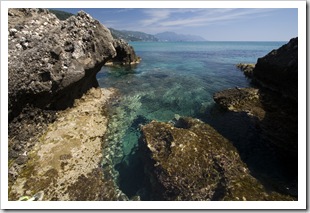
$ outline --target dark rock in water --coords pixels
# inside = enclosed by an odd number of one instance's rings
[[[281,167],[286,168],[288,177],[294,181],[292,182],[297,182],[298,172],[298,104],[297,100],[298,96],[298,38],[292,38],[289,43],[276,50],[271,51],[269,54],[262,58],[258,59],[252,74],[252,82],[256,84],[257,88],[241,88],[229,89],[215,93],[213,97],[216,103],[228,110],[236,112],[245,112],[252,117],[259,119],[253,119],[256,127],[260,130],[261,136],[269,146],[275,149],[277,154],[277,159],[282,163]],[[243,69],[243,66],[239,66]]]
[[[298,93],[298,57],[297,53],[298,49],[298,38],[292,38],[288,44],[284,45],[278,49],[272,51],[264,57],[259,59],[253,71],[252,81],[259,82],[258,89],[250,88],[246,88],[228,89],[214,94],[214,99],[216,103],[229,110],[237,112],[243,111],[251,114],[257,117],[262,121],[258,124],[266,136],[269,141],[291,155],[297,156],[298,138],[298,105],[297,101]]]
[[[118,49],[133,50],[127,43],[120,43],[114,40],[109,30],[86,13],[82,11],[75,16],[70,17],[64,21],[60,21],[55,15],[44,9],[9,9],[8,32],[9,30],[8,42],[9,52],[8,59],[9,121],[18,115],[27,103],[39,108],[60,109],[64,109],[69,106],[72,106],[74,99],[81,97],[89,88],[99,86],[96,78],[96,74],[107,61],[115,57],[119,60],[129,63],[136,57],[132,51],[129,56],[129,51],[122,52]]]
[[[237,151],[231,143],[210,126],[197,119],[189,118],[179,118],[174,125],[167,123],[156,122],[154,121],[142,127],[143,137],[142,135],[141,142],[146,151],[145,158],[145,169],[150,178],[153,197],[154,200],[258,200],[293,200],[290,197],[281,195],[275,192],[267,193],[264,188],[255,178],[251,176],[247,167],[241,160]]]
[[[214,94],[213,98],[215,102],[226,109],[233,111],[238,112],[244,111],[251,115],[254,115],[260,118],[264,117],[264,111],[261,109],[262,107],[260,103],[260,97],[259,90],[254,88],[235,88],[233,89],[229,89],[218,92]]]
[[[248,64],[240,63],[235,66],[242,71],[243,71],[244,75],[250,78],[252,78],[253,74],[253,71],[255,67],[255,64]]]
[[[296,101],[298,100],[298,39],[297,37],[290,40],[289,42],[278,49],[272,51],[265,56],[258,59],[253,72],[253,79],[261,85],[268,88],[276,91],[280,93],[284,96]]]
[[[114,64],[129,65],[138,63],[140,62],[140,58],[136,56],[135,52],[133,48],[134,47],[129,46],[128,43],[121,39],[118,40],[114,40],[113,44],[117,53],[116,58],[115,56],[112,60],[113,65]]]
[[[246,112],[249,116],[258,118],[258,127],[262,130],[262,134],[274,145],[284,151],[286,156],[293,156],[297,157],[298,141],[298,112],[297,103],[290,99],[284,98],[277,93],[265,89],[245,88],[237,88],[233,89],[228,89],[215,93],[213,97],[216,103],[225,109],[235,112]]]

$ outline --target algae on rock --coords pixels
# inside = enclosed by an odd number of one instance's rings
[[[142,127],[143,135],[141,139],[141,144],[144,148],[146,152],[145,157],[145,169],[151,180],[153,199],[158,200],[254,200],[294,200],[288,196],[284,196],[274,192],[268,193],[264,188],[250,173],[246,165],[242,162],[236,149],[232,144],[209,125],[197,119],[180,117],[174,124],[158,122],[154,121]]]
[[[103,156],[102,151],[102,139],[106,133],[108,120],[104,109],[106,101],[113,95],[113,90],[96,88],[92,88],[82,98],[75,101],[74,107],[68,109],[59,113],[55,122],[50,124],[47,129],[38,140],[39,140],[28,154],[29,159],[24,168],[10,188],[9,194],[10,200],[15,200],[24,195],[32,195],[39,191],[44,191],[44,196],[43,200],[105,200],[127,200],[126,196],[119,191],[113,180],[105,177],[100,164]]]

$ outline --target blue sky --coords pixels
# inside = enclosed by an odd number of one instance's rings
[[[173,9],[158,9],[148,8],[144,9],[122,8],[92,8],[76,8],[72,9],[68,8],[60,8],[58,9],[76,14],[78,11],[83,10],[106,26],[121,30],[129,30],[140,31],[151,34],[154,34],[166,31],[172,31],[177,33],[198,35],[210,41],[288,41],[290,38],[298,36],[298,10],[294,8],[222,8]]]

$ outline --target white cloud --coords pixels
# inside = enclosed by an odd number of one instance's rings
[[[162,29],[175,29],[183,27],[202,26],[206,26],[217,23],[221,22],[221,23],[237,21],[241,19],[248,18],[256,18],[274,10],[275,9],[236,9],[232,8],[218,9],[205,9],[202,8],[198,9],[147,9],[143,12],[146,14],[146,19],[140,21],[140,24],[144,27]]]
[[[169,18],[171,14],[171,12],[167,9],[148,9],[144,11],[145,15],[148,16],[147,19],[141,21],[141,23],[142,25],[147,26],[158,23],[159,22],[163,21]]]

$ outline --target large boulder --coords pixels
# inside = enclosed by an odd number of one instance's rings
[[[256,117],[261,121],[257,124],[262,129],[262,133],[270,143],[281,149],[284,157],[297,158],[298,140],[298,105],[297,101],[298,97],[298,38],[292,38],[289,42],[278,49],[272,51],[265,56],[258,59],[256,66],[249,66],[254,68],[250,76],[256,84],[257,88],[239,88],[227,89],[223,91],[216,92],[213,97],[216,103],[228,110],[236,112],[245,112]],[[236,65],[242,70],[250,68],[245,64]]]
[[[255,127],[260,132],[260,136],[266,145],[266,149],[272,150],[273,155],[279,162],[279,168],[283,168],[283,173],[291,183],[297,182],[298,176],[298,83],[298,38],[292,38],[289,42],[278,49],[273,51],[258,60],[252,72],[249,66],[241,64],[236,65],[242,70],[245,71],[245,75],[251,78],[256,88],[232,88],[217,92],[213,96],[215,102],[223,108],[238,113],[241,115],[246,113]],[[293,183],[292,191],[297,191],[297,185]]]
[[[111,62],[114,64],[129,65],[135,64],[140,62],[140,58],[136,56],[134,49],[126,42],[122,39],[115,39],[113,44],[117,52],[117,53],[116,57],[113,58]]]
[[[209,125],[197,119],[181,117],[175,120],[175,124],[158,122],[154,121],[142,127],[143,134],[141,142],[146,152],[145,157],[145,170],[150,178],[153,200],[257,200],[290,200],[291,198],[274,193],[267,193],[263,186],[251,175],[248,168],[241,160],[236,148],[225,138]]]
[[[253,72],[253,79],[261,85],[270,89],[274,90],[291,99],[297,101],[298,97],[298,37],[292,38],[289,42],[278,49],[272,51],[265,56],[258,59]]]
[[[56,16],[45,9],[9,9],[8,13],[9,17],[8,24],[8,45],[9,49],[8,62],[9,73],[8,77],[9,107],[9,120],[17,116],[27,104],[40,108],[59,109],[64,109],[73,104],[74,99],[82,96],[89,88],[99,86],[96,78],[96,74],[107,61],[117,56],[118,52],[114,46],[115,42],[109,30],[85,12],[81,11],[76,16],[72,16],[64,21],[60,21]],[[126,58],[126,62],[135,57]],[[121,52],[122,58],[127,56]],[[118,55],[118,59],[123,59]]]

